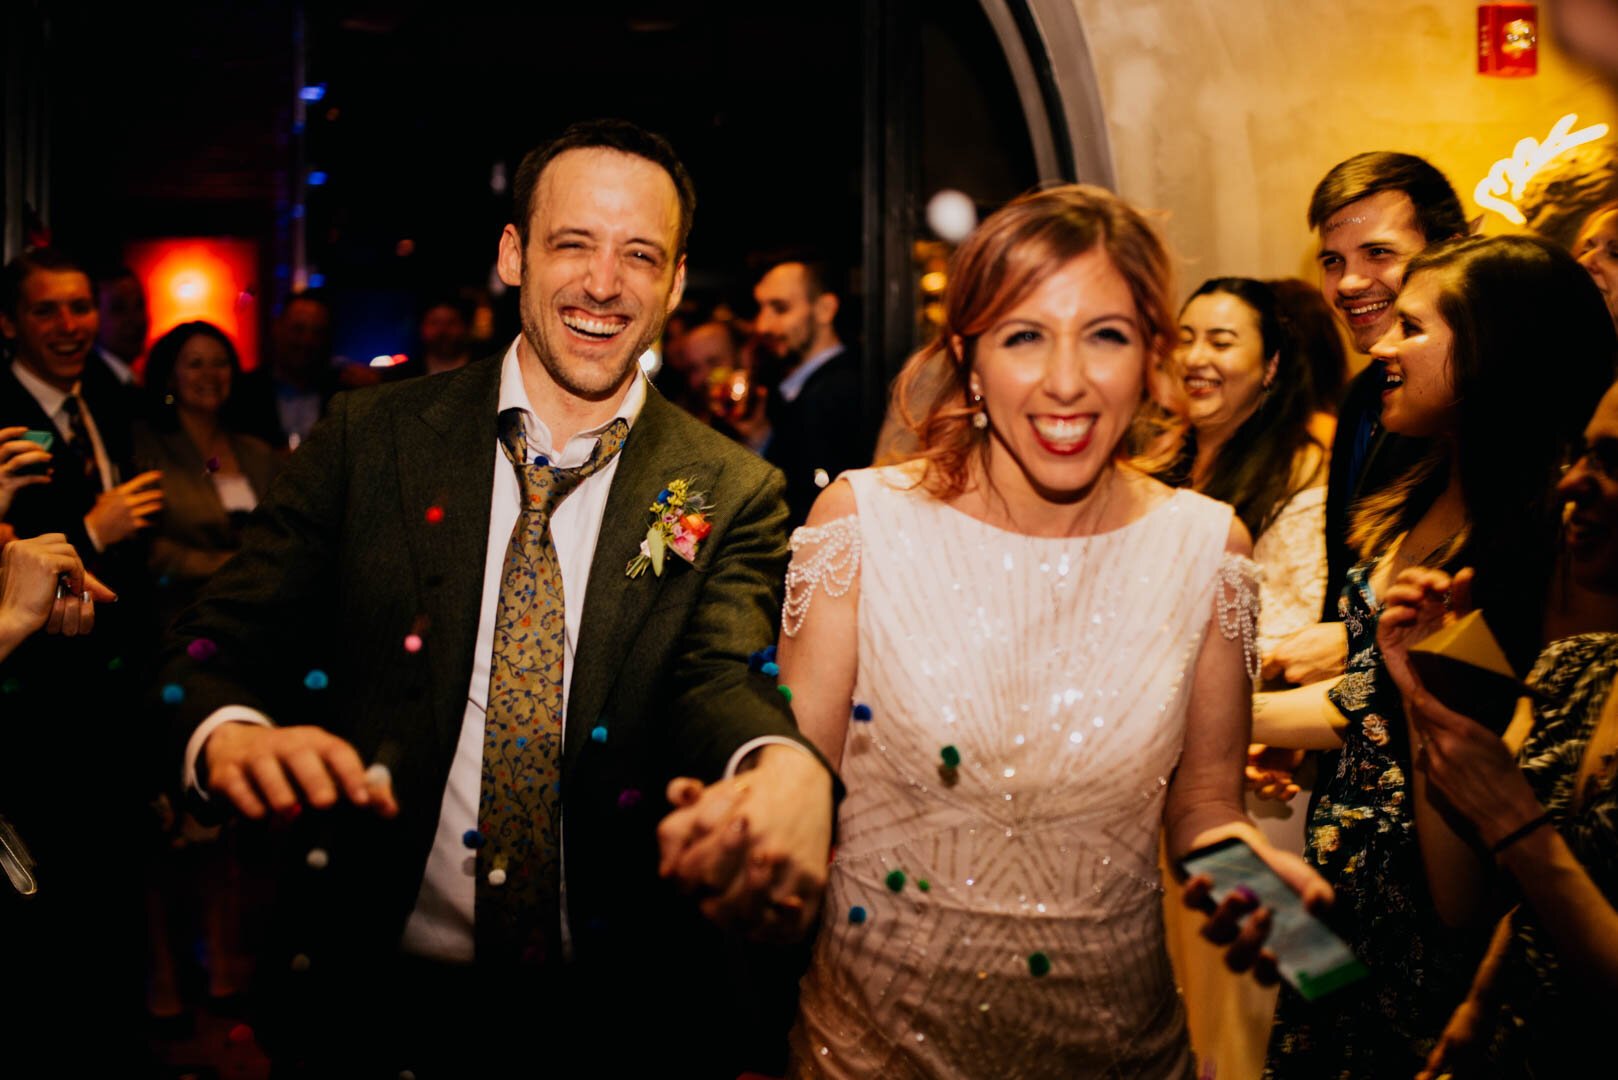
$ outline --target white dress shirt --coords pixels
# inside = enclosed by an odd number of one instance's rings
[[[846,350],[842,342],[820,350],[806,358],[800,363],[780,381],[777,391],[782,400],[788,403],[794,402],[810,378],[827,363]]]

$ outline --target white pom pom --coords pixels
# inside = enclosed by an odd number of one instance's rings
[[[930,198],[926,207],[926,220],[930,228],[939,238],[952,243],[960,243],[970,234],[977,224],[977,210],[969,196],[957,190],[943,188]]]
[[[309,868],[320,871],[329,865],[329,856],[325,850],[319,847],[310,849],[306,856],[306,863]]]
[[[505,869],[497,866],[488,873],[488,883],[494,887],[500,887],[506,882],[507,878]]]

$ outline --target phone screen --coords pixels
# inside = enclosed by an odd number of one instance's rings
[[[1181,860],[1180,866],[1187,877],[1205,875],[1213,881],[1213,900],[1220,903],[1239,885],[1246,886],[1273,915],[1272,928],[1265,946],[1276,956],[1280,975],[1307,1000],[1314,1000],[1366,976],[1369,971],[1342,940],[1305,908],[1300,897],[1243,841],[1233,838],[1194,851]]]

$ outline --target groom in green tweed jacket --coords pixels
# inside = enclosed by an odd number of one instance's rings
[[[280,1064],[317,1073],[336,1067],[463,1075],[511,1065],[533,1073],[736,1075],[749,1045],[772,1046],[792,972],[777,947],[745,946],[734,930],[777,943],[803,936],[817,913],[830,839],[835,777],[795,728],[786,698],[748,656],[774,641],[787,554],[782,476],[664,401],[640,375],[637,361],[680,299],[694,196],[682,165],[664,140],[620,121],[581,123],[526,157],[516,176],[514,221],[500,238],[499,274],[521,290],[522,334],[505,353],[456,371],[341,396],[265,498],[236,557],[173,627],[162,695],[186,744],[187,782],[202,796],[254,818],[296,819],[278,884],[282,914],[263,968],[273,1004],[261,1030]],[[529,675],[551,663],[566,717],[539,712],[517,773],[540,790],[536,847],[561,871],[547,878],[490,856],[502,840],[492,815],[515,807],[490,793],[484,737],[507,712],[490,687],[490,669]],[[678,479],[711,504],[653,571],[628,575],[653,519],[648,508]],[[532,469],[584,467],[544,528],[526,533],[537,563],[514,550]],[[539,658],[511,663],[513,589],[534,579],[557,613]],[[491,933],[497,922],[540,943],[523,948]],[[671,780],[701,780],[682,786],[682,807],[666,802]]]

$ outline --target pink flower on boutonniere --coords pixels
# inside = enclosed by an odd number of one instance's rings
[[[690,491],[691,479],[680,479],[669,482],[648,509],[653,518],[638,553],[626,567],[626,576],[640,577],[649,566],[658,577],[662,572],[666,554],[669,549],[688,562],[694,562],[700,544],[711,531],[712,526],[705,514],[711,507],[703,493]]]

